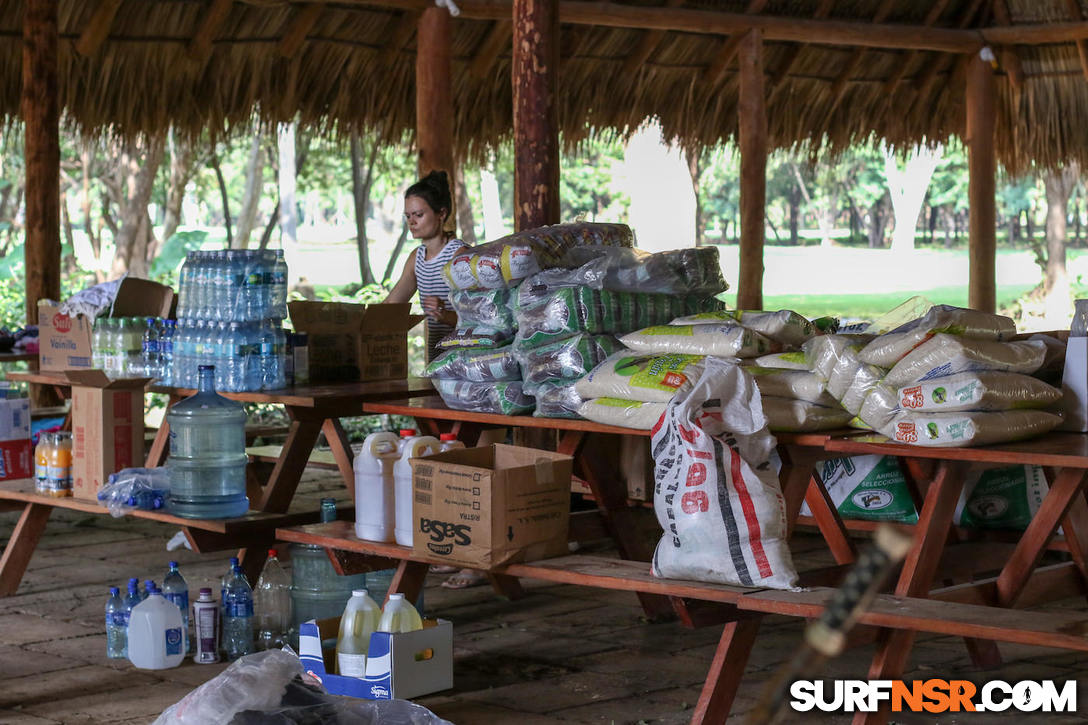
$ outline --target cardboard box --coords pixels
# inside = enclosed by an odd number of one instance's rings
[[[34,474],[34,465],[31,438],[29,399],[24,398],[0,398],[0,480],[32,478]]]
[[[332,674],[335,652],[321,648],[322,637],[335,639],[340,620],[332,618],[317,622],[312,619],[300,625],[299,638],[299,656],[305,671],[319,680],[330,694],[369,699],[407,699],[453,688],[452,624],[445,620],[424,620],[424,629],[406,633],[372,633],[368,653],[365,678],[348,677]]]
[[[1059,426],[1059,430],[1078,432],[1088,432],[1088,337],[1069,337],[1067,345],[1065,363],[1062,382],[1064,417],[1063,423]]]
[[[144,389],[150,379],[138,378],[110,380],[101,370],[67,371],[72,393],[71,403],[73,440],[72,487],[74,497],[93,500],[111,474],[128,467],[144,466]]]
[[[572,457],[563,454],[521,447],[496,444],[488,447],[452,450],[412,460],[414,497],[413,504],[413,547],[416,555],[434,562],[486,570],[511,563],[568,554],[568,538]]]
[[[422,320],[424,316],[410,314],[410,304],[358,304],[297,301],[289,303],[290,318],[296,330],[308,334],[308,360],[310,383],[400,379],[407,378],[407,332]]]
[[[38,308],[39,342],[39,363],[41,371],[58,371],[92,369],[92,333],[94,321],[79,315],[74,318],[60,313],[58,305],[39,301]],[[169,287],[147,280],[135,278],[125,278],[119,286],[112,310],[111,317],[165,317],[169,315],[174,296],[173,290]]]

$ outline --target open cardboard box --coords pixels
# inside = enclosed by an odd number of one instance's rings
[[[60,313],[59,305],[38,301],[39,348],[39,364],[42,371],[86,370],[92,368],[92,334],[94,321],[81,316],[72,317]],[[175,294],[170,287],[143,279],[128,277],[120,283],[110,317],[168,317]]]
[[[422,320],[423,316],[410,314],[410,303],[361,305],[357,304],[307,301],[289,302],[290,316],[295,329],[308,335],[308,362],[310,383],[402,379],[407,377],[407,332]]]
[[[318,679],[329,693],[367,699],[408,699],[453,688],[452,655],[452,623],[446,620],[424,620],[424,629],[413,632],[397,633],[376,632],[372,634],[367,659],[365,679],[332,674],[336,658],[334,650],[322,650],[322,638],[333,639],[338,635],[339,618],[330,618],[318,621],[310,620],[301,624],[299,634],[299,657],[306,672]]]

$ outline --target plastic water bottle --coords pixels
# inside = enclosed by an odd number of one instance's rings
[[[286,333],[280,323],[273,323],[272,326],[275,340],[276,372],[274,389],[279,390],[287,387],[286,372],[287,338]]]
[[[230,322],[227,327],[224,342],[225,353],[224,360],[226,371],[224,389],[232,392],[245,391],[245,343],[241,328],[241,323],[235,322]]]
[[[284,255],[284,250],[278,248],[275,252],[274,262],[272,267],[271,288],[272,305],[271,318],[279,320],[286,319],[288,314],[287,301],[288,268]]]
[[[161,377],[164,384],[169,385],[173,384],[174,374],[174,342],[176,334],[176,322],[173,320],[165,320],[163,324],[163,331],[159,342],[160,346],[161,367],[162,373]]]
[[[221,586],[220,589],[220,610],[221,620],[225,615],[226,591],[228,584],[233,577],[235,569],[239,567],[239,561],[238,557],[230,557],[227,571],[220,579]]]
[[[182,616],[176,606],[166,600],[157,589],[153,589],[147,599],[134,607],[131,613],[128,631],[128,657],[134,666],[141,669],[164,669],[178,666],[185,656]]]
[[[378,631],[393,633],[409,632],[422,629],[422,620],[418,612],[411,603],[407,601],[402,593],[392,593],[388,595],[388,600],[382,612],[378,627]]]
[[[192,252],[189,252],[179,271],[176,313],[179,319],[187,316],[187,308],[189,297],[189,290],[191,271],[191,266]]]
[[[399,458],[394,465],[395,535],[395,540],[398,545],[411,547],[413,543],[414,520],[412,510],[413,491],[411,459],[439,452],[439,441],[431,436],[406,437],[402,441]]]
[[[257,650],[280,648],[286,643],[291,619],[291,608],[290,579],[280,563],[275,549],[270,549],[268,559],[258,580],[257,587],[254,593],[254,608],[257,626]]]
[[[147,317],[141,348],[142,352],[142,366],[145,377],[162,378],[160,344],[160,334],[156,318]]]
[[[365,676],[366,658],[368,652],[371,634],[378,629],[382,613],[380,606],[370,597],[366,589],[357,589],[352,591],[352,595],[344,610],[340,623],[336,648],[337,674],[344,676],[361,678]]]
[[[184,651],[189,652],[189,589],[186,581],[180,572],[176,561],[169,561],[169,570],[164,578],[162,588],[163,596],[169,601],[176,605],[181,613],[184,627],[183,631],[184,637]]]
[[[271,323],[266,323],[261,325],[260,350],[261,380],[261,390],[275,390],[278,376],[277,368],[279,360],[276,354],[276,336]]]
[[[200,588],[198,598],[193,605],[194,637],[195,644],[193,660],[199,664],[206,664],[219,662],[220,605],[212,598],[212,590],[208,588]]]
[[[109,587],[110,596],[105,607],[105,624],[107,640],[107,657],[113,659],[122,659],[127,657],[127,622],[124,602],[120,595],[119,587]]]
[[[367,436],[360,452],[354,460],[356,515],[355,532],[360,539],[390,543],[394,538],[395,517],[393,468],[397,458],[398,438],[390,432],[376,432]]]
[[[464,443],[457,439],[456,433],[440,433],[440,451],[444,452],[455,449],[461,449],[465,448]]]
[[[96,321],[92,334],[92,365],[95,369],[106,370],[105,361],[105,352],[107,345],[106,341],[105,324],[107,318],[103,318]]]
[[[262,371],[261,366],[261,331],[259,323],[243,323],[243,332],[246,342],[246,377],[245,390],[250,391],[261,390]]]
[[[239,567],[235,567],[234,574],[227,585],[225,593],[222,643],[224,652],[228,659],[233,660],[250,653],[254,651],[253,621],[254,609],[252,590]]]
[[[167,464],[170,476],[168,507],[171,513],[188,518],[230,518],[244,515],[250,507],[246,494],[245,411],[241,404],[218,395],[215,391],[213,366],[203,365],[199,368],[198,394],[177,403],[165,415],[170,428],[171,451]]]

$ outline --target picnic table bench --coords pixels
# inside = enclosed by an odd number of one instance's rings
[[[274,515],[285,516],[319,436],[324,432],[338,471],[354,500],[353,454],[339,418],[362,415],[362,405],[369,401],[425,394],[434,390],[427,378],[409,378],[398,380],[296,386],[277,391],[219,392],[224,396],[243,403],[283,404],[289,419],[286,441],[279,451],[266,480],[250,479],[247,484],[252,510],[249,515],[260,513],[259,520],[269,539],[279,520]],[[94,502],[38,496],[30,485],[29,492],[23,487],[0,490],[0,500],[18,500],[24,511],[6,548],[0,570],[0,580],[10,591],[0,590],[0,595],[14,593],[52,508],[75,508],[95,513],[109,513]],[[141,512],[140,518],[164,516],[187,530],[190,540],[201,539],[207,551],[212,537],[221,549],[238,548],[242,566],[247,575],[255,579],[267,557],[267,545],[251,546],[246,536],[249,518],[243,517],[224,530],[221,520],[203,521],[176,517],[156,512]],[[51,386],[70,398],[70,384],[61,373],[24,372],[7,374],[10,379]],[[163,466],[168,455],[169,427],[165,420],[158,430],[148,452],[144,465],[151,467]],[[154,385],[150,391],[168,395],[171,405],[193,394],[197,390]]]

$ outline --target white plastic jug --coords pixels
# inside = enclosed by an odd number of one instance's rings
[[[392,432],[377,432],[368,435],[364,441],[362,449],[354,461],[356,514],[355,533],[361,539],[380,542],[392,542],[394,537],[395,517],[393,468],[397,459],[398,439]]]
[[[391,593],[381,615],[378,627],[378,631],[393,633],[408,632],[419,630],[423,628],[421,617],[413,605],[406,600],[403,593]]]
[[[381,616],[381,608],[369,595],[367,589],[358,589],[353,591],[341,618],[336,648],[338,675],[364,678],[366,670],[366,658],[372,633],[377,630]]]
[[[180,610],[176,605],[168,601],[156,589],[143,601],[132,609],[128,627],[128,657],[135,667],[150,670],[173,668],[181,663],[185,655],[184,627]]]
[[[412,471],[410,463],[411,459],[439,452],[440,445],[438,440],[430,436],[419,436],[403,440],[401,446],[401,455],[394,465],[395,515],[395,540],[397,544],[410,547],[413,545],[413,490]]]

